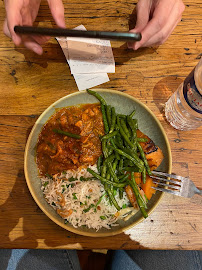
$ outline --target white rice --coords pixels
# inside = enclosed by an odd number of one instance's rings
[[[65,222],[69,222],[76,228],[81,226],[85,226],[88,228],[92,228],[98,231],[100,229],[103,227],[109,229],[113,226],[119,225],[116,222],[119,215],[116,208],[109,201],[105,193],[104,187],[99,180],[93,179],[86,181],[80,181],[80,177],[82,176],[85,178],[91,177],[93,176],[88,172],[86,168],[82,168],[74,171],[69,170],[59,175],[55,175],[53,179],[45,177],[41,179],[42,184],[42,188],[45,198],[50,205],[64,218]],[[130,203],[124,191],[123,193],[123,198],[119,199],[118,191],[115,197],[120,207],[124,205],[128,206]],[[97,172],[97,165],[92,165],[94,166],[89,166],[93,171]],[[101,201],[96,207],[96,203],[97,203],[101,196],[103,196]],[[78,179],[76,180],[72,179],[72,177]]]

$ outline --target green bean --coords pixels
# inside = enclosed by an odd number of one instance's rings
[[[96,204],[95,207],[96,208],[101,202],[103,198],[106,194],[106,191],[99,199]]]
[[[111,125],[109,133],[112,133],[114,131],[116,123],[116,116],[115,109],[116,108],[112,107],[111,112]]]
[[[131,118],[135,115],[136,111],[137,110],[133,110],[131,114],[129,115]]]
[[[125,119],[126,119],[126,115],[122,114],[117,114],[117,118],[118,117]]]
[[[103,120],[105,132],[107,134],[109,132],[109,128],[107,118],[105,108],[105,104],[104,106],[101,102],[101,109]]]
[[[118,159],[116,157],[113,163],[113,170],[116,171],[116,168],[118,164]]]
[[[115,142],[119,148],[124,148],[123,141],[121,135],[118,133],[115,137]]]
[[[148,208],[147,207],[146,201],[145,201],[140,193],[140,191],[135,180],[134,173],[131,173],[131,181],[135,188],[138,193],[139,200],[141,201],[142,206],[144,206],[144,208]]]
[[[107,104],[103,97],[102,97],[96,92],[89,89],[87,89],[87,92],[92,95],[96,97],[100,102],[101,104],[106,105],[107,105]]]
[[[123,169],[123,159],[120,159],[119,164],[118,170],[121,172]],[[116,151],[116,153],[117,153],[117,152]]]
[[[109,171],[112,177],[117,184],[119,181],[117,175],[116,175],[112,165],[111,162],[107,162],[107,165],[109,169]]]
[[[111,114],[112,114],[111,110],[111,106],[110,105],[106,105],[106,113],[109,127],[111,127],[111,119],[112,121],[111,116],[112,118]]]
[[[120,133],[124,139],[128,144],[131,148],[134,148],[134,145],[130,140],[124,131],[122,127],[118,116],[117,118],[117,122],[120,132]]]
[[[119,198],[122,199],[123,197],[123,189],[119,189]]]
[[[140,142],[147,142],[149,140],[146,138],[137,138],[137,141]]]
[[[133,120],[130,116],[127,116],[127,122],[131,129],[133,138],[135,139],[136,137],[136,130]]]
[[[134,124],[136,128],[137,130],[138,128],[138,123],[137,119],[133,119]]]
[[[109,197],[114,205],[118,211],[121,210],[121,209],[118,204],[112,192],[110,192],[112,191],[108,189],[107,192],[109,196]]]
[[[123,176],[125,177],[119,178],[119,182],[121,183],[126,181],[126,179],[127,181],[129,176],[130,175],[126,174]]]
[[[109,163],[107,162],[112,162],[114,160],[115,156],[115,154],[112,154],[108,156],[104,161],[105,164]]]
[[[140,170],[143,170],[144,166],[143,162],[142,161],[142,160],[137,157],[138,158],[134,158],[134,156],[131,156],[127,154],[127,153],[122,150],[115,148],[111,146],[111,148],[115,151],[119,153],[119,155],[121,155],[132,161]]]
[[[147,218],[148,216],[148,215],[145,208],[146,204],[140,193],[134,178],[134,174],[132,172],[131,174],[131,181],[129,181],[129,183],[133,190],[137,201],[137,203],[141,211],[144,218]]]
[[[113,147],[117,147],[114,141],[114,138],[112,138],[111,137],[110,142]],[[115,154],[116,159],[120,160],[120,157],[118,153],[116,151]]]
[[[107,167],[105,163],[104,162],[101,170],[101,175],[104,179],[106,175],[106,173]]]
[[[130,172],[140,172],[140,170],[137,166],[133,166],[131,167],[124,167],[123,170]]]
[[[93,175],[93,176],[102,182],[106,183],[110,185],[112,185],[119,188],[124,187],[128,184],[126,182],[122,183],[116,183],[106,179],[106,178],[103,177],[98,174],[89,168],[87,168],[87,171]]]
[[[146,182],[146,168],[144,168],[141,175],[142,175],[142,181],[144,185]]]
[[[57,129],[53,129],[53,132],[63,135],[77,139],[80,139],[82,137],[80,135],[76,134],[75,134],[61,130]]]
[[[101,173],[101,165],[103,161],[103,157],[101,154],[98,158],[97,163],[97,168],[99,173]]]
[[[107,140],[115,136],[118,132],[117,130],[111,133],[109,133],[105,135],[101,138],[101,142],[103,140]]]
[[[120,123],[122,128],[127,136],[130,137],[130,134],[125,121],[122,119],[120,119]]]
[[[148,174],[151,175],[152,173],[150,169],[149,165],[144,152],[140,144],[138,143],[140,142],[137,142],[137,146],[139,150],[140,154],[140,156],[141,156],[143,160]]]
[[[105,159],[106,158],[108,157],[108,150],[106,145],[107,141],[105,140],[104,140],[101,142],[102,146],[102,151]]]

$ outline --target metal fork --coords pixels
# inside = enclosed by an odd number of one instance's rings
[[[153,183],[158,184],[158,187],[151,187],[156,190],[184,197],[189,198],[193,197],[194,194],[197,194],[202,195],[202,190],[198,189],[192,181],[188,177],[184,177],[173,174],[170,174],[162,172],[152,171],[152,175],[149,177],[153,178]]]

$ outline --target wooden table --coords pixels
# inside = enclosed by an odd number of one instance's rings
[[[180,198],[165,194],[163,200],[150,217],[134,228],[131,238],[125,234],[100,239],[96,239],[77,235],[64,230],[55,224],[38,208],[27,187],[23,170],[23,157],[27,138],[32,127],[38,117],[47,107],[60,98],[68,94],[78,91],[62,51],[54,39],[44,46],[44,54],[40,57],[22,47],[15,48],[12,42],[0,32],[0,65],[1,69],[0,84],[0,240],[0,248],[5,248],[86,249],[202,249],[202,198],[196,196],[192,199]],[[183,176],[189,176],[199,188],[202,188],[201,176],[202,172],[202,128],[193,131],[183,132],[173,129],[165,120],[163,112],[164,105],[170,95],[190,72],[200,59],[201,53],[202,6],[199,1],[185,1],[186,7],[182,20],[166,43],[157,48],[147,48],[136,51],[129,50],[124,42],[112,42],[113,52],[116,63],[116,74],[109,74],[110,81],[100,87],[122,91],[137,98],[148,106],[159,119],[168,136],[172,151],[173,163],[173,172]],[[82,24],[88,29],[100,30],[98,29],[127,31],[132,19],[131,13],[137,4],[133,1],[111,1],[94,0],[93,4],[88,1],[69,0],[65,1],[65,14],[67,27],[72,28]],[[52,23],[47,5],[43,2],[37,19],[50,27]],[[5,13],[2,0],[0,6],[0,20],[2,29]]]

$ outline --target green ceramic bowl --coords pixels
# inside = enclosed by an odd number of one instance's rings
[[[55,113],[55,109],[74,105],[92,103],[98,102],[96,98],[90,95],[85,91],[77,92],[64,97],[54,103],[43,112],[36,122],[29,136],[26,146],[24,167],[25,175],[28,187],[34,199],[43,212],[54,222],[63,228],[72,232],[82,235],[94,237],[104,237],[118,234],[136,225],[144,219],[139,211],[126,222],[120,221],[119,226],[116,226],[109,230],[105,229],[102,229],[97,232],[93,229],[81,228],[75,228],[69,224],[64,224],[64,221],[46,201],[42,193],[40,180],[38,176],[38,169],[36,163],[36,146],[39,134],[43,126],[51,116]],[[160,123],[153,113],[142,103],[136,99],[124,93],[112,90],[96,89],[105,99],[107,103],[115,107],[117,113],[129,114],[136,108],[136,114],[135,116],[138,120],[140,130],[150,137],[162,150],[164,155],[164,159],[158,170],[171,173],[171,166],[172,162],[170,146],[166,135]],[[161,192],[157,192],[148,203],[148,214],[150,214],[158,204],[163,195]]]

